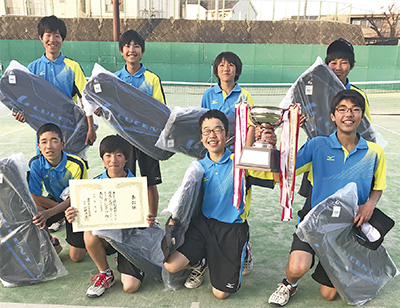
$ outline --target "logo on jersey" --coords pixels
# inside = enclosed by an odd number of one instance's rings
[[[327,156],[327,161],[335,161],[335,156]]]
[[[43,71],[39,73],[39,76],[41,76],[45,75],[45,72]]]
[[[215,99],[214,101],[213,99],[212,104],[218,104],[218,103]]]
[[[226,285],[227,288],[234,289],[235,285],[235,283],[229,283],[229,281]]]
[[[209,180],[209,178],[207,177],[203,177],[203,182],[205,182]]]

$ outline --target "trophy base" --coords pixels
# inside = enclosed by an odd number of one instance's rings
[[[254,170],[263,171],[273,172],[277,173],[280,171],[279,164],[279,150],[263,147],[244,147],[241,154],[239,161],[235,166],[237,168]]]

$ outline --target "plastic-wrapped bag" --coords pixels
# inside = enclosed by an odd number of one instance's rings
[[[66,145],[64,150],[82,157],[85,150],[89,146],[85,145],[88,129],[88,125],[85,113],[75,102],[59,89],[49,82],[29,72],[29,70],[13,59],[0,80],[1,101],[6,107],[14,112],[22,111],[28,124],[36,131],[45,123],[53,123],[59,126],[63,134],[64,140]]]
[[[162,281],[161,272],[163,265],[163,254],[161,248],[161,240],[163,239],[165,232],[160,226],[154,225],[153,227],[143,228],[113,229],[115,230],[100,230],[92,231],[93,234],[105,239],[110,245],[127,259],[141,270],[161,282]]]
[[[162,248],[164,255],[164,262],[170,254],[183,244],[184,240],[184,236],[189,226],[191,219],[199,213],[201,209],[202,199],[202,181],[204,173],[204,170],[202,166],[198,161],[194,161],[189,166],[185,173],[182,183],[171,199],[167,208],[161,212],[161,215],[166,215],[171,214],[171,216],[174,221],[174,225],[169,225],[169,219],[167,222],[165,227],[166,233],[162,241]],[[184,270],[174,274],[169,273],[164,269],[162,274],[165,290],[176,290],[182,287],[189,272]]]
[[[308,138],[310,139],[316,136],[327,136],[336,130],[335,123],[331,120],[330,113],[330,104],[334,96],[339,92],[346,89],[342,83],[329,67],[323,61],[319,56],[314,64],[303,73],[290,88],[278,107],[286,109],[292,104],[299,104],[301,107],[301,113],[307,116],[306,122],[302,126],[306,133]],[[377,143],[384,148],[388,144],[375,129],[368,117],[364,116],[362,121],[357,130],[365,140]]]
[[[0,277],[4,286],[13,286],[26,285],[54,279],[68,274],[60,260],[51,242],[47,233],[32,223],[32,219],[37,213],[35,204],[28,189],[28,185],[25,176],[25,172],[28,171],[28,166],[21,152],[0,160],[0,271]]]
[[[307,214],[302,222],[298,225],[297,234],[300,239],[309,243],[314,250],[333,285],[341,297],[346,303],[359,306],[372,299],[387,282],[398,274],[398,270],[382,244],[377,250],[371,250],[359,244],[354,236],[353,221],[358,209],[357,200],[358,200],[356,183],[350,183],[317,205]]]
[[[203,158],[207,152],[202,143],[200,137],[200,132],[199,119],[209,109],[198,107],[186,107],[188,108],[174,107],[168,120],[155,145],[161,149],[174,152],[175,153],[181,153],[198,158]],[[234,128],[235,121],[233,117],[227,116],[229,123],[230,138],[227,141],[226,147],[234,153]]]
[[[91,115],[98,107],[102,108],[101,116],[108,126],[130,143],[151,157],[156,160],[165,160],[171,157],[174,153],[162,150],[154,146],[170,115],[170,109],[164,104],[122,80],[99,65],[95,64],[92,74],[83,91],[83,103],[86,114]]]

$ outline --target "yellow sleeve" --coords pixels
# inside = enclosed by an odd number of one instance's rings
[[[383,190],[387,187],[386,182],[386,161],[384,152],[382,148],[378,145],[372,142],[367,141],[369,149],[375,151],[378,155],[378,162],[374,175],[374,183],[373,190]]]

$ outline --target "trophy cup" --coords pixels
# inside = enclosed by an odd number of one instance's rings
[[[236,165],[236,168],[249,169],[254,170],[274,172],[279,172],[279,151],[273,146],[267,142],[259,140],[254,143],[252,147],[245,146],[242,151],[239,161]],[[250,115],[254,123],[259,125],[264,124],[271,124],[274,128],[281,125],[282,111],[279,107],[265,106],[253,106],[250,111]]]

